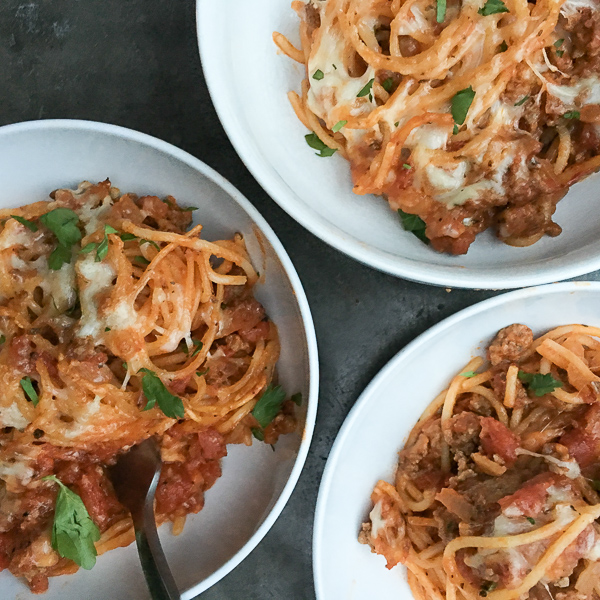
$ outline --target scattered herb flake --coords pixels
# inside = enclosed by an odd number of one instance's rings
[[[426,227],[425,222],[421,218],[416,215],[405,212],[398,208],[398,213],[400,217],[402,225],[405,230],[410,232],[426,244],[429,244],[429,240],[425,235]]]
[[[374,78],[372,78],[359,92],[356,97],[363,97],[368,95],[369,96],[369,100],[372,101],[372,87],[374,82]]]
[[[143,368],[139,370],[142,372],[142,390],[147,400],[147,404],[142,410],[147,410],[154,407],[158,402],[158,406],[167,417],[174,418],[184,418],[184,408],[181,398],[170,393],[158,375],[149,369]]]
[[[497,587],[497,583],[492,581],[487,581],[482,584],[482,585],[480,589],[479,596],[484,597],[486,597],[488,593],[492,591]]]
[[[507,42],[503,40],[499,47],[499,52],[501,53],[505,52],[508,48]]]
[[[529,523],[533,525],[536,523],[535,519],[531,517],[527,516],[526,518]]]
[[[443,23],[445,19],[446,13],[446,0],[437,0],[436,9],[436,19],[437,23]]]
[[[451,113],[456,125],[462,125],[465,121],[469,109],[475,96],[475,92],[471,85],[469,87],[457,92],[452,99],[451,104]],[[457,131],[457,127],[455,127],[455,134]]]
[[[192,212],[198,210],[198,207],[190,206],[188,207],[182,207],[179,209],[183,212]]]
[[[32,381],[30,377],[26,377],[21,379],[20,384],[26,395],[31,402],[35,408],[38,404],[39,400],[39,396],[34,387]]]
[[[193,352],[191,356],[193,357],[197,355],[202,349],[203,345],[202,341],[192,339],[192,342],[196,347]]]
[[[554,42],[554,44],[553,44],[555,48],[560,48],[564,42],[564,38],[561,38]]]
[[[54,233],[60,245],[70,249],[70,247],[80,241],[82,236],[78,227],[79,219],[77,215],[73,210],[66,208],[57,208],[45,214],[41,215],[39,220],[49,229]]]
[[[11,215],[11,218],[15,219],[15,220],[29,229],[33,232],[37,232],[38,228],[36,224],[29,220],[23,217],[15,215]]]
[[[316,70],[312,77],[314,79],[318,81],[323,79],[324,78],[324,74],[322,70],[318,69],[319,70]]]
[[[279,411],[286,397],[285,391],[279,386],[274,386],[270,383],[260,398],[252,411],[252,414],[256,419],[262,428],[266,427],[272,421]]]
[[[196,375],[198,376],[202,376],[208,373],[209,372],[209,368],[204,369],[206,370],[200,371],[196,371]]]
[[[404,163],[403,166],[404,169],[409,170],[412,168],[410,164],[406,163]]]
[[[526,95],[514,104],[514,106],[520,106],[524,104],[529,98],[531,96],[527,95]]]
[[[137,239],[137,236],[131,233],[121,233],[120,236],[121,240],[125,241],[129,241]]]
[[[87,254],[91,252],[95,249],[97,248],[98,244],[94,242],[87,243],[80,251],[81,254]]]
[[[563,383],[560,381],[553,378],[551,374],[541,374],[537,373],[535,374],[527,373],[523,371],[519,371],[518,378],[526,384],[529,390],[535,394],[535,396],[540,397],[553,391],[557,388],[563,387]]]
[[[144,239],[140,241],[140,245],[143,244],[149,244],[154,247],[157,251],[160,251],[160,247],[156,242],[151,240]]]
[[[340,120],[333,126],[332,131],[333,132],[335,133],[340,131],[342,127],[343,127],[347,124],[347,120]]]
[[[292,395],[290,399],[298,406],[301,406],[302,402],[302,394],[298,392],[298,393]]]
[[[483,16],[488,16],[494,14],[505,13],[509,11],[505,4],[502,0],[487,0],[482,8],[478,9],[478,13]]]
[[[574,111],[569,111],[564,114],[564,118],[569,119],[580,119],[580,112],[576,110],[572,110]]]
[[[139,255],[136,255],[133,260],[137,263],[141,265],[146,266],[150,264],[150,261],[143,256]]]
[[[466,378],[471,378],[477,375],[477,373],[471,370],[466,372],[460,373],[460,375]]]
[[[89,570],[95,565],[97,553],[94,543],[100,540],[100,533],[98,528],[91,518],[80,496],[68,488],[58,479],[53,475],[42,478],[46,481],[52,481],[60,486],[56,501],[51,542],[52,547],[60,556],[71,560],[84,569]]]
[[[328,157],[333,155],[336,151],[336,149],[332,149],[322,142],[318,136],[313,131],[313,133],[306,135],[305,139],[308,145],[312,148],[319,151],[316,156],[324,157]]]
[[[72,256],[71,249],[59,244],[55,248],[50,255],[48,259],[48,265],[51,270],[60,270],[63,264],[70,262]]]
[[[558,50],[557,49],[556,54],[558,57],[562,57],[564,55],[564,51],[562,50]]]
[[[389,77],[382,82],[382,86],[386,92],[390,93],[393,87],[394,83],[394,79],[391,77]]]

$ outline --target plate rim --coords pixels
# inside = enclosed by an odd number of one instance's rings
[[[21,122],[0,126],[0,142],[4,136],[25,132],[49,130],[75,130],[112,136],[154,149],[188,166],[210,180],[232,198],[249,216],[272,246],[281,264],[296,298],[303,326],[307,349],[307,363],[309,390],[305,423],[296,457],[288,478],[277,499],[261,524],[252,535],[234,555],[209,576],[196,584],[180,591],[182,599],[192,598],[211,587],[238,566],[262,540],[271,528],[285,507],[298,481],[306,460],[315,428],[319,390],[319,369],[317,339],[309,304],[299,276],[287,252],[272,228],[258,210],[237,188],[210,166],[189,153],[161,139],[129,128],[97,121],[74,119],[42,119]]]
[[[369,405],[369,398],[375,388],[405,361],[410,359],[412,355],[445,331],[472,316],[503,304],[536,296],[544,296],[559,293],[593,290],[600,293],[600,282],[590,281],[577,281],[556,283],[513,290],[473,304],[442,320],[419,335],[395,354],[373,378],[363,390],[342,423],[329,453],[318,490],[313,527],[312,550],[312,564],[315,592],[317,600],[328,600],[323,588],[321,541],[325,525],[326,502],[331,490],[334,473],[342,454],[342,450],[350,431],[363,412]]]
[[[535,264],[515,265],[513,272],[498,277],[494,277],[494,269],[490,268],[488,273],[483,273],[458,266],[442,266],[407,258],[374,248],[331,223],[311,208],[306,206],[297,193],[283,182],[274,167],[267,161],[259,160],[261,154],[244,128],[235,126],[239,121],[227,102],[229,94],[225,78],[219,76],[220,70],[213,56],[211,39],[214,34],[208,16],[210,10],[215,6],[226,9],[226,3],[216,3],[211,0],[196,0],[196,27],[199,53],[203,73],[213,105],[230,142],[243,163],[270,198],[291,217],[308,231],[330,246],[362,264],[391,275],[411,281],[445,287],[472,289],[510,289],[533,286],[538,286],[588,274],[600,268],[600,253],[578,260],[573,264],[557,264],[542,272],[537,269]],[[537,263],[560,260],[561,256],[538,260]]]

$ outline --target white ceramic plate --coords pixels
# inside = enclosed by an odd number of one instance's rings
[[[397,457],[410,431],[425,408],[472,356],[482,354],[492,337],[503,327],[516,322],[527,324],[538,334],[561,324],[578,323],[600,326],[600,283],[577,282],[551,285],[508,293],[477,304],[441,322],[419,337],[395,356],[367,387],[346,419],[337,437],[325,468],[317,503],[313,543],[313,566],[318,600],[366,600],[377,599],[412,600],[403,566],[386,570],[384,557],[370,553],[370,547],[358,544],[357,535],[371,508],[370,495],[378,479],[392,480],[397,463]]]
[[[308,401],[303,434],[281,437],[274,452],[264,444],[254,444],[251,448],[230,446],[228,456],[223,461],[223,475],[206,494],[204,510],[188,519],[184,532],[178,537],[172,536],[168,525],[161,528],[160,537],[183,599],[191,599],[226,575],[258,544],[280,514],[296,483],[306,457],[314,425],[318,392],[318,367],[316,341],[310,312],[300,281],[285,251],[266,221],[237,190],[205,164],[173,146],[137,132],[113,126],[83,121],[39,121],[0,128],[0,180],[2,184],[1,207],[16,206],[47,198],[49,192],[59,187],[75,187],[82,180],[99,181],[108,178],[123,191],[175,196],[184,206],[199,206],[193,217],[206,226],[202,234],[208,239],[231,237],[237,230],[243,233],[254,263],[266,280],[256,288],[256,294],[279,329],[282,347],[278,370],[281,383],[290,392],[301,391]],[[149,598],[134,545],[103,554],[92,571],[79,570],[75,575],[52,578],[44,600],[135,600]],[[33,598],[23,583],[5,571],[0,574],[0,598]]]
[[[535,285],[577,276],[600,268],[600,213],[596,210],[598,176],[577,185],[559,204],[555,219],[564,229],[558,238],[545,238],[529,248],[513,248],[500,243],[490,231],[479,237],[466,256],[456,257],[438,254],[403,230],[396,215],[380,197],[353,195],[348,162],[338,155],[326,159],[317,157],[303,139],[307,131],[297,119],[286,97],[288,90],[299,90],[305,68],[278,52],[272,40],[272,31],[279,31],[298,43],[298,18],[290,6],[292,0],[197,0],[197,21],[200,51],[205,77],[214,103],[222,123],[235,148],[253,175],[276,202],[303,226],[329,244],[359,261],[396,276],[438,285],[477,288],[507,288]]]

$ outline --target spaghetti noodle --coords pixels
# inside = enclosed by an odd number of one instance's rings
[[[57,190],[51,200],[0,212],[0,377],[3,387],[0,403],[0,567],[26,579],[34,593],[46,590],[49,576],[73,572],[78,566],[57,548],[51,531],[58,486],[44,477],[53,476],[79,496],[101,536],[94,546],[99,554],[134,540],[129,514],[117,500],[107,476],[107,467],[115,462],[119,453],[153,435],[159,439],[164,466],[155,498],[158,521],[173,520],[175,532],[181,531],[186,515],[202,509],[204,493],[221,474],[220,460],[226,453],[226,443],[252,444],[252,435],[270,444],[297,427],[292,404],[280,388],[271,384],[279,351],[278,331],[252,293],[258,277],[247,254],[242,236],[211,242],[201,239],[201,224],[186,231],[191,222],[191,211],[179,207],[174,199],[122,194],[107,180],[94,186],[86,181],[75,190]],[[262,408],[268,395],[268,410]]]
[[[337,151],[350,161],[355,193],[385,195],[392,209],[400,211],[404,226],[442,252],[465,254],[478,233],[495,225],[498,237],[509,245],[528,246],[546,235],[557,236],[562,230],[552,219],[557,203],[573,184],[600,168],[600,12],[597,0],[468,0],[297,0],[292,4],[301,18],[299,50],[281,34],[274,33],[274,41],[285,54],[306,66],[301,95],[291,91],[288,96],[300,121],[313,132],[306,140],[325,157]]]
[[[516,324],[501,330],[488,348],[488,365],[480,358],[474,358],[426,410],[410,434],[400,456],[394,484],[379,480],[371,496],[374,506],[358,538],[387,559],[388,569],[402,562],[408,568],[408,581],[416,600],[466,599],[597,600],[600,596],[600,460],[600,328],[572,325],[556,328],[535,340],[529,327]]]

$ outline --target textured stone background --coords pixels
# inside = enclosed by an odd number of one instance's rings
[[[321,370],[321,393],[316,430],[307,463],[291,500],[266,538],[238,568],[201,596],[203,600],[309,600],[314,598],[311,558],[312,521],[319,482],[330,447],[342,422],[364,387],[395,353],[430,326],[461,309],[495,294],[489,291],[447,290],[403,281],[362,266],[321,242],[293,221],[260,188],[234,152],[216,116],[202,74],[195,32],[195,2],[191,0],[0,0],[0,125],[44,118],[72,118],[102,121],[139,130],[181,147],[219,171],[251,200],[273,227],[296,265],[311,305],[319,343]],[[599,279],[597,274],[582,279]]]

